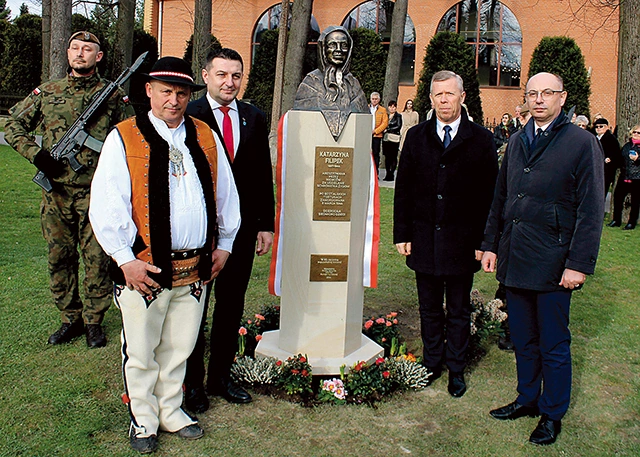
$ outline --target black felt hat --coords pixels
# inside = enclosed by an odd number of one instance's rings
[[[600,119],[596,119],[593,124],[595,128],[596,125],[609,125],[608,121],[604,118],[598,118]]]
[[[194,83],[190,65],[185,60],[175,57],[163,57],[156,62],[149,73],[143,75],[149,78],[173,84],[181,85],[190,87],[193,91],[198,91],[203,89],[207,86]]]

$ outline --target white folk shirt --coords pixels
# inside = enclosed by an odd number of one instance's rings
[[[233,156],[235,161],[236,153],[237,153],[240,140],[240,118],[237,104],[235,98],[228,106],[230,109],[228,113],[232,123],[234,146]],[[224,113],[219,109],[222,105],[213,99],[207,91],[206,96],[215,118],[221,134],[224,134],[223,125]],[[243,118],[241,122],[246,122]],[[219,151],[224,151],[224,149],[219,149]]]
[[[114,259],[119,266],[136,259],[131,249],[138,233],[132,217],[131,192],[131,181],[124,146],[118,132],[115,128],[107,137],[102,148],[97,168],[92,183],[89,214],[92,227],[96,238],[106,253]],[[157,118],[149,111],[149,118],[159,135],[172,146],[183,152],[183,165],[185,174],[178,179],[169,172],[170,194],[170,217],[172,244],[171,249],[175,251],[202,248],[206,242],[207,218],[203,192],[194,163],[185,144],[186,132],[183,120],[177,128],[170,129],[163,120]],[[231,170],[218,138],[214,133],[218,153],[216,193],[217,217],[219,228],[218,249],[231,252],[233,243],[240,224],[239,198]]]

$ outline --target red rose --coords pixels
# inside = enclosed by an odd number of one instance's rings
[[[305,357],[303,356],[302,355],[299,359],[300,362],[302,363],[306,363],[307,361]]]
[[[303,369],[301,373],[302,376],[304,377],[308,376],[309,373],[308,372],[306,369]]]
[[[390,376],[390,372],[388,371],[384,371],[382,374],[385,379],[389,378]]]
[[[279,359],[276,363],[276,366],[281,366],[283,362],[280,360]]]
[[[256,335],[255,339],[257,340],[255,341],[259,341],[257,342],[261,341],[262,337],[262,335]]]
[[[291,372],[293,374],[298,374],[299,372],[300,371],[296,369],[292,369]]]
[[[384,358],[380,357],[375,361],[376,365],[379,365],[385,362]]]

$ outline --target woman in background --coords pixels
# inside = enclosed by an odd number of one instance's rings
[[[418,112],[413,110],[413,100],[410,99],[406,101],[403,112],[401,113],[402,119],[401,140],[399,149],[402,150],[403,145],[405,136],[407,131],[413,126],[419,124],[419,116]]]
[[[386,173],[384,181],[394,181],[394,176],[397,165],[399,148],[401,135],[400,136],[401,130],[403,124],[401,115],[397,111],[397,104],[395,100],[393,100],[388,103],[389,122],[382,141],[383,152],[385,159],[385,165]]]
[[[622,149],[622,155],[623,163],[614,192],[614,208],[612,221],[607,225],[610,227],[617,227],[621,225],[622,212],[625,198],[627,194],[631,194],[631,208],[627,225],[622,230],[633,230],[636,226],[640,211],[640,122],[631,129],[630,136],[630,141],[625,144]]]

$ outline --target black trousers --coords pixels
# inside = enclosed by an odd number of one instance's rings
[[[231,367],[238,348],[238,329],[243,316],[245,296],[251,274],[255,252],[257,230],[244,230],[242,225],[233,244],[233,251],[213,284],[215,302],[210,335],[210,357],[208,367],[207,387],[210,391],[221,382],[225,382],[229,379]],[[205,344],[205,328],[209,301],[207,300],[200,330],[194,351],[187,361],[185,384],[189,387],[199,387],[203,385],[205,374],[204,364]]]
[[[621,222],[624,201],[627,194],[631,194],[631,208],[628,223],[634,226],[636,225],[640,212],[640,180],[633,180],[629,183],[619,178],[613,195],[614,201],[614,205],[613,220],[616,221]]]
[[[385,180],[393,180],[397,165],[398,159],[399,142],[382,141],[383,152],[385,159],[385,165],[386,171]]]
[[[376,172],[377,172],[379,168],[380,158],[380,152],[381,148],[382,138],[372,137],[372,151],[374,160],[376,167]]]
[[[473,273],[448,276],[437,276],[416,272],[416,276],[421,324],[421,330],[423,345],[423,364],[430,368],[438,368],[445,362],[450,372],[462,372],[466,366],[466,355],[470,337],[470,316],[472,308],[470,298],[470,294],[473,282]],[[446,316],[443,305],[446,293]]]

